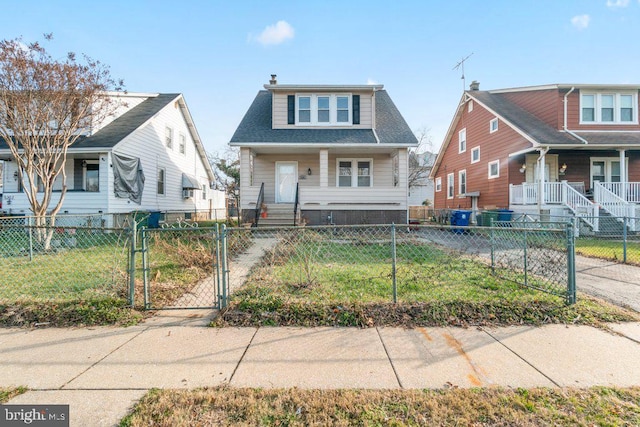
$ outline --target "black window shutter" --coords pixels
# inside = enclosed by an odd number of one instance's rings
[[[353,94],[352,99],[353,117],[352,124],[360,124],[360,95],[354,95]]]
[[[295,95],[288,95],[287,99],[288,105],[288,124],[295,124]]]

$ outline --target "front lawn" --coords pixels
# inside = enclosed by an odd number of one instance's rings
[[[316,425],[409,426],[439,425],[474,426],[496,425],[541,426],[559,425],[574,426],[627,426],[640,425],[640,388],[613,388],[597,387],[585,389],[504,389],[500,388],[431,390],[355,390],[241,389],[222,387],[210,389],[188,390],[152,390],[136,405],[132,413],[120,422],[121,427],[214,425],[231,426],[305,426]]]
[[[623,247],[623,242],[619,240],[609,240],[590,238],[581,238],[576,239],[575,248],[577,254],[594,258],[598,258],[610,260],[618,262],[622,262],[624,258]],[[640,265],[640,241],[627,241],[627,264]]]
[[[253,326],[258,325],[317,326],[380,326],[508,325],[517,324],[574,323],[597,325],[603,322],[638,320],[637,314],[580,294],[578,304],[567,306],[563,298],[529,288],[493,275],[489,266],[482,260],[463,256],[430,246],[398,245],[397,290],[398,305],[393,303],[393,298],[389,250],[385,245],[369,244],[365,245],[297,243],[293,245],[277,247],[266,256],[262,265],[254,270],[244,286],[232,295],[228,309],[222,312],[213,325]],[[529,277],[530,284],[539,279]]]

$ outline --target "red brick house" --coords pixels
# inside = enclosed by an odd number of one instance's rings
[[[519,212],[558,215],[576,215],[597,232],[599,216],[640,217],[640,124],[638,118],[640,85],[559,84],[481,91],[476,81],[462,96],[430,176],[435,182],[435,209],[470,209],[476,211],[491,207],[506,208]]]

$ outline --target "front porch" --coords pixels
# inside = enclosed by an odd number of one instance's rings
[[[516,211],[530,207],[537,206],[540,211],[545,210],[561,209],[569,212],[591,226],[594,231],[598,231],[599,225],[598,218],[606,215],[614,218],[623,223],[625,218],[640,218],[640,182],[605,182],[593,181],[592,192],[584,192],[584,183],[563,181],[560,182],[548,182],[524,183],[519,185],[509,184],[509,191],[510,209]],[[628,226],[630,231],[640,231],[640,227],[636,225],[637,221],[629,221]]]

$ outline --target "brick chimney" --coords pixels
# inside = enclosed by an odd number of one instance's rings
[[[474,82],[473,80],[469,86],[469,87],[471,91],[479,91],[479,89],[480,83],[478,81],[474,80]]]
[[[275,74],[271,74],[271,79],[269,80],[269,84],[272,85],[277,85],[277,75]]]

